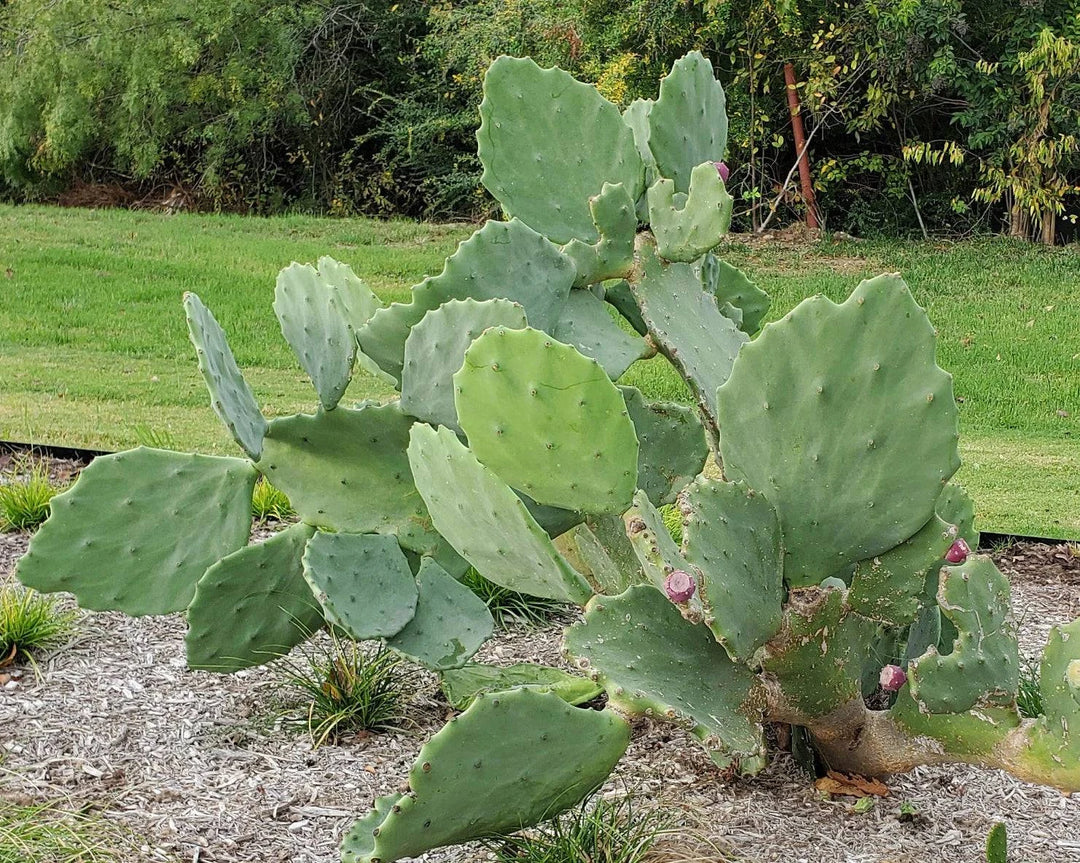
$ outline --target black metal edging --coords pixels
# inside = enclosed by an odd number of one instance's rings
[[[80,448],[6,441],[0,441],[0,452],[38,454],[59,459],[78,461],[88,465],[95,457],[113,454],[113,452]],[[1006,533],[980,532],[980,550],[994,549],[1016,542],[1025,542],[1051,544],[1064,544],[1072,541],[1067,539],[1030,536]]]

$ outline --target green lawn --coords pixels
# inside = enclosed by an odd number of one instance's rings
[[[148,429],[183,446],[210,452],[231,452],[231,442],[211,412],[187,337],[180,299],[185,290],[199,293],[226,328],[238,359],[270,415],[312,408],[313,392],[281,338],[271,307],[275,273],[292,260],[313,261],[325,253],[350,263],[385,300],[400,300],[424,274],[437,271],[472,227],[294,217],[274,219],[0,207],[0,438],[111,449],[133,445]],[[774,298],[773,317],[779,317],[803,297],[818,292],[840,300],[861,278],[885,271],[901,271],[939,329],[939,362],[953,373],[961,407],[964,465],[960,476],[979,501],[981,526],[987,530],[1080,538],[1080,292],[1080,249],[1047,250],[1000,239],[958,244],[852,242],[801,247],[732,243],[724,256],[751,274]],[[627,378],[654,397],[686,397],[680,382],[661,359],[633,368]],[[348,400],[389,395],[385,386],[360,373],[349,390]]]

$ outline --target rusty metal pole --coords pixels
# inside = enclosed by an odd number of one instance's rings
[[[800,105],[797,92],[794,68],[791,63],[784,63],[784,73],[788,103],[791,116],[795,149],[798,160],[801,193],[806,205],[806,224],[809,229],[818,229],[818,224],[815,199],[811,183],[809,160],[806,151],[806,139],[800,111]]]

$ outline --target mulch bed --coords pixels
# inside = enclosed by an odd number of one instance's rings
[[[279,699],[279,678],[263,667],[224,677],[185,669],[182,617],[132,619],[116,613],[87,614],[76,642],[0,685],[0,798],[30,803],[62,798],[72,807],[92,806],[141,837],[141,861],[324,863],[337,860],[340,835],[375,797],[399,788],[422,742],[441,725],[447,711],[432,677],[422,677],[413,712],[417,726],[406,733],[363,736],[315,749],[304,735],[275,727],[273,706]],[[677,728],[640,722],[630,749],[604,790],[637,792],[641,800],[665,809],[683,829],[660,844],[659,855],[667,860],[716,859],[721,851],[744,863],[982,863],[985,837],[995,821],[1007,821],[1013,861],[1033,863],[1080,861],[1080,798],[1021,782],[1001,772],[960,766],[924,768],[888,781],[890,793],[866,813],[855,812],[850,798],[825,799],[782,753],[760,777],[731,781],[713,767],[696,741]],[[996,553],[996,560],[1012,581],[1023,652],[1036,657],[1050,625],[1080,616],[1080,560],[1064,546],[1021,543]],[[480,658],[499,663],[533,660],[559,664],[560,627],[503,632],[485,646]],[[0,575],[8,572],[29,541],[23,534],[0,534]],[[445,863],[483,857],[483,849],[476,845],[432,852],[425,859]],[[918,814],[901,816],[900,803],[908,804]]]

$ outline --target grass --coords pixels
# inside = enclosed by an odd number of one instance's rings
[[[187,338],[180,302],[184,290],[198,291],[227,330],[238,359],[269,416],[314,409],[314,393],[280,335],[271,307],[275,273],[291,260],[313,261],[325,253],[350,263],[386,301],[402,300],[424,274],[436,272],[471,227],[297,217],[269,219],[0,206],[0,375],[0,438],[108,449],[136,444],[140,425],[166,435],[180,447],[215,453],[235,453],[235,448],[213,414]],[[722,253],[773,295],[773,320],[814,292],[841,300],[860,279],[886,271],[901,271],[939,330],[939,363],[954,374],[961,415],[963,468],[959,478],[977,496],[980,528],[992,531],[1080,539],[1080,318],[1074,296],[1080,249],[1046,249],[1003,239],[962,242],[849,242],[800,247],[732,242]],[[654,398],[687,399],[686,388],[662,358],[633,367],[625,378]],[[386,385],[357,373],[344,402],[390,396]]]
[[[138,844],[117,827],[99,816],[81,811],[67,811],[55,802],[30,805],[19,805],[0,800],[0,863],[120,863],[144,858],[138,851]]]
[[[1043,701],[1040,685],[1039,664],[1036,660],[1022,658],[1019,673],[1017,697],[1017,706],[1020,716],[1027,718],[1035,718],[1043,714]]]
[[[282,715],[282,726],[305,729],[316,747],[337,741],[346,735],[362,731],[381,732],[399,730],[409,724],[406,709],[416,685],[413,670],[400,656],[384,647],[373,651],[332,633],[327,644],[310,644],[299,657],[279,660],[274,666],[281,678],[283,694],[294,702]]]
[[[487,844],[498,863],[639,863],[647,859],[656,841],[668,831],[670,819],[658,810],[637,811],[630,796],[621,796],[613,799],[601,798],[585,802],[536,828],[498,840],[489,840]]]
[[[254,518],[263,523],[270,519],[281,521],[293,516],[295,512],[287,495],[269,483],[264,477],[260,477],[254,487],[252,499],[252,513]]]
[[[24,458],[17,459],[7,477],[0,477],[0,530],[33,530],[48,518],[50,510],[50,500],[63,489],[50,479],[46,465],[42,462]]]
[[[43,595],[20,585],[12,578],[6,578],[0,586],[0,666],[24,659],[33,659],[36,655],[63,645],[73,635],[79,615],[78,611],[62,609],[55,598]]]
[[[501,586],[485,578],[471,566],[460,580],[476,595],[484,601],[498,628],[506,629],[510,624],[540,625],[565,617],[568,609],[567,604],[556,600],[524,594]]]

